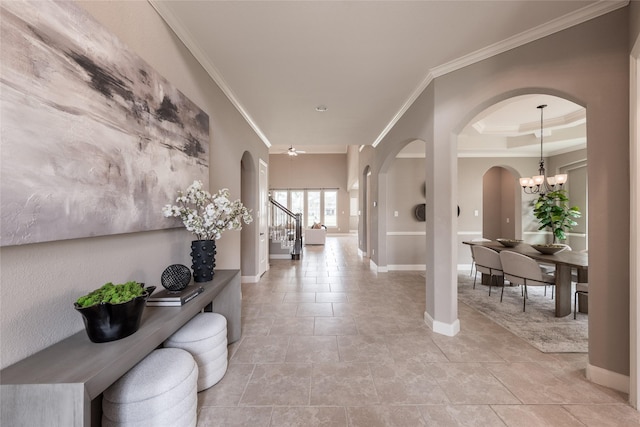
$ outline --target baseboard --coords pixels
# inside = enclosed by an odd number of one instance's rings
[[[241,283],[258,283],[260,279],[260,276],[258,275],[254,275],[256,276],[241,276]]]
[[[291,254],[270,254],[269,257],[269,259],[291,259]]]
[[[387,267],[389,271],[426,271],[426,265],[422,264],[417,264],[415,265],[388,265]]]
[[[383,273],[388,272],[388,268],[387,266],[381,267],[377,266],[375,262],[374,261],[370,259],[370,268],[376,272],[379,273]]]
[[[630,377],[628,376],[611,371],[589,364],[588,363],[586,370],[586,375],[587,379],[597,384],[628,394],[630,389]]]
[[[447,336],[452,337],[456,335],[460,332],[460,323],[458,318],[453,323],[449,324],[434,320],[425,310],[424,315],[424,320],[426,325],[434,332]]]

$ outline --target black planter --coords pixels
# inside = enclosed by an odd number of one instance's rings
[[[138,330],[148,296],[152,293],[155,287],[148,287],[142,295],[127,302],[118,304],[102,303],[83,308],[74,303],[74,308],[82,315],[88,337],[92,342],[101,343],[118,340],[133,334]]]
[[[213,280],[215,264],[216,247],[215,240],[198,240],[193,242],[192,240],[191,249],[193,277],[195,282],[205,282]]]

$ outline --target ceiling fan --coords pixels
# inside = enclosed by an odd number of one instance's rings
[[[307,152],[303,151],[297,150],[292,146],[290,146],[287,151],[287,154],[290,156],[296,156],[299,154],[303,154]]]

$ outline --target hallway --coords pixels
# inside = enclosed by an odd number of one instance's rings
[[[419,272],[395,272],[376,274],[369,269],[369,259],[358,256],[356,236],[328,236],[326,246],[306,246],[301,261],[271,260],[271,267],[259,283],[243,284],[242,340],[229,347],[230,363],[225,377],[215,386],[199,394],[198,426],[348,426],[352,427],[393,426],[635,426],[640,425],[640,414],[627,404],[627,396],[584,380],[587,354],[544,354],[463,303],[458,306],[462,332],[452,338],[432,333],[424,324],[425,289],[424,278]]]

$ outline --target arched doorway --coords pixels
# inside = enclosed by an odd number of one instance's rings
[[[521,177],[537,175],[541,154],[539,105],[546,104],[544,123],[543,157],[547,176],[562,173],[570,174],[566,187],[571,203],[579,206],[583,214],[578,226],[570,233],[566,243],[578,250],[587,249],[587,223],[588,219],[587,188],[586,109],[572,101],[562,97],[548,94],[525,94],[496,99],[489,105],[479,106],[468,121],[462,124],[457,138],[458,148],[458,192],[462,213],[458,221],[460,241],[481,237],[493,239],[500,237],[524,239],[527,243],[546,243],[551,237],[550,231],[538,230],[539,224],[532,212],[537,195],[525,194],[517,181]],[[460,244],[458,249],[458,265],[470,265],[469,249]]]
[[[499,238],[516,239],[520,239],[522,234],[521,223],[521,210],[517,209],[520,205],[520,198],[518,192],[522,190],[516,184],[518,177],[513,174],[509,169],[499,166],[494,166],[485,172],[482,178],[482,237],[493,240]]]

